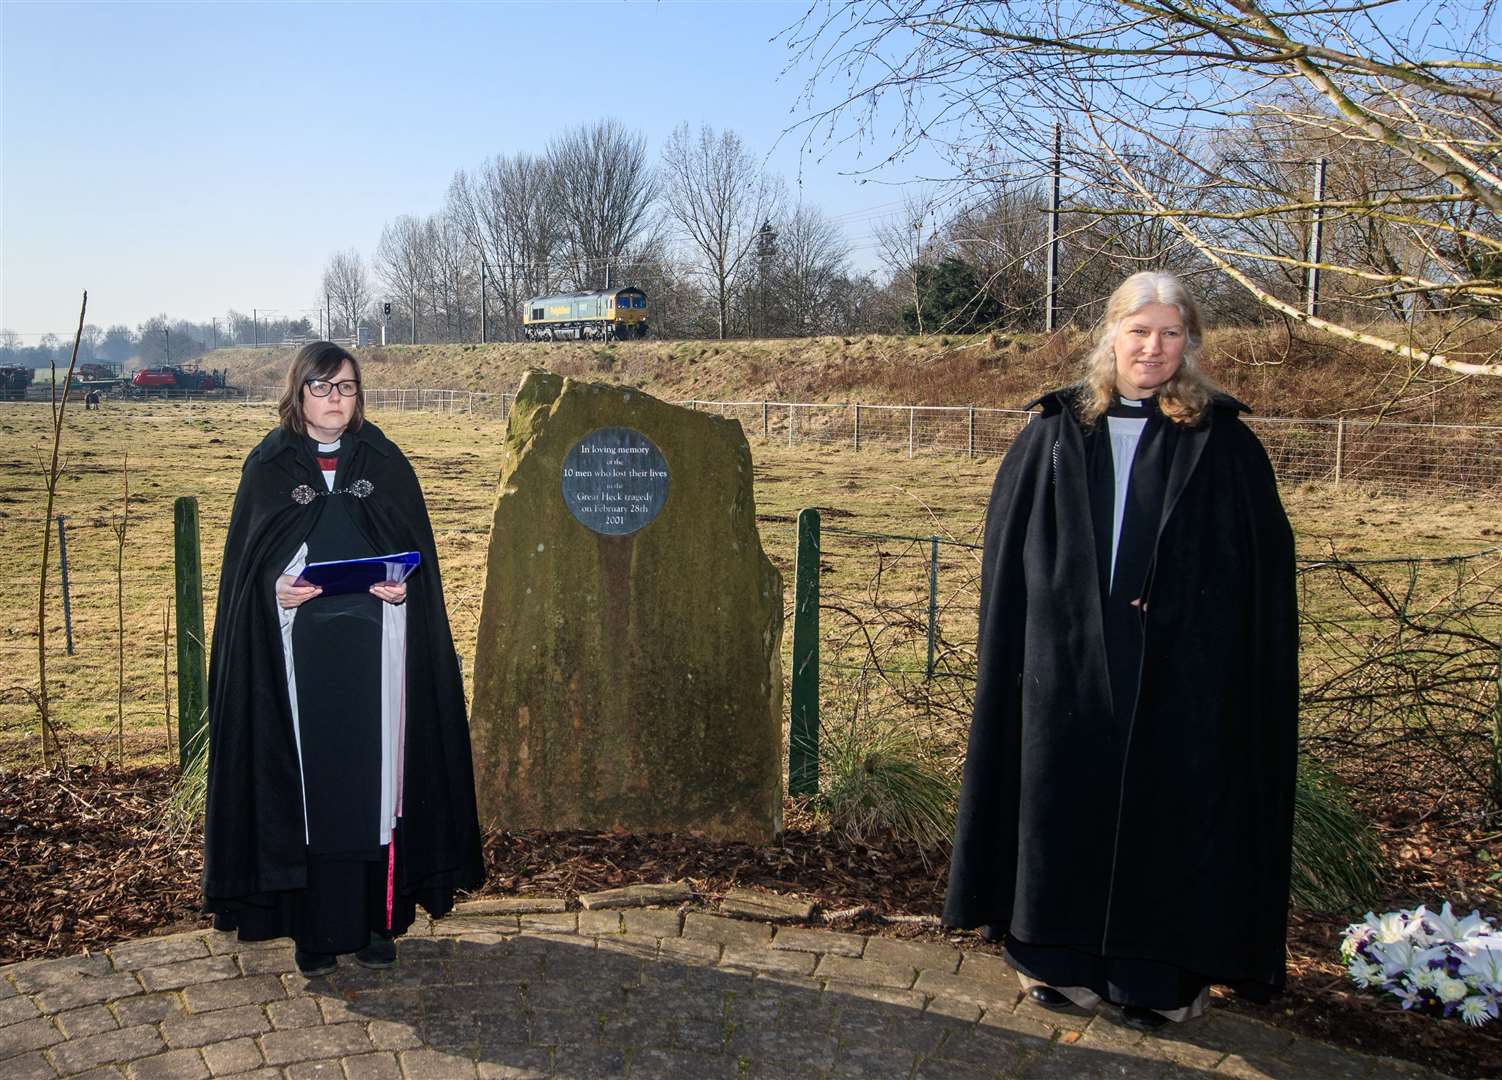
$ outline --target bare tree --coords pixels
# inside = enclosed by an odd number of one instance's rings
[[[1038,160],[1047,156],[1054,123],[1062,125],[1066,166],[1079,194],[1075,210],[1162,220],[1204,261],[1271,311],[1349,341],[1371,345],[1414,362],[1464,374],[1502,375],[1494,353],[1474,362],[1456,358],[1451,326],[1417,318],[1429,310],[1502,311],[1502,171],[1502,69],[1494,7],[1488,2],[1434,0],[1397,18],[1388,5],[1306,0],[1268,9],[1258,0],[1214,0],[1191,8],[1158,0],[1024,0],[1003,4],[966,0],[850,0],[812,9],[791,36],[816,66],[815,83],[839,80],[838,103],[814,117],[830,125],[867,120],[888,95],[900,98],[905,123],[897,155],[922,141],[946,152],[959,185],[978,183],[1003,159]],[[1255,127],[1279,129],[1284,146],[1322,142],[1325,150],[1389,161],[1383,179],[1357,194],[1310,194],[1308,160],[1288,159],[1282,175],[1237,167],[1257,153],[1251,133]],[[1309,232],[1332,215],[1365,232],[1361,257],[1244,242],[1251,221]],[[1314,271],[1360,285],[1369,306],[1328,316],[1313,304],[1306,284],[1302,304],[1286,293],[1289,278],[1310,282]],[[1165,158],[1183,173],[1173,184],[1160,184]],[[1391,330],[1394,311],[1406,320]]]
[[[471,312],[477,312],[478,251],[467,241],[462,223],[445,211],[428,216],[423,225],[424,259],[427,278],[426,285],[436,333],[439,317],[443,325],[443,340],[464,340],[467,336]],[[473,306],[468,302],[472,294],[475,302]]]
[[[336,314],[352,336],[356,336],[359,320],[373,299],[369,276],[362,256],[355,248],[331,255],[323,274],[323,288],[326,295],[331,298]]]
[[[916,314],[918,334],[924,333],[924,320],[917,282],[917,272],[931,236],[938,234],[936,199],[929,191],[910,191],[904,195],[902,209],[895,217],[877,225],[873,232],[878,257],[891,275],[895,285],[911,296]]]
[[[733,131],[727,129],[717,135],[706,125],[694,136],[686,123],[674,131],[663,152],[664,187],[668,215],[684,230],[693,268],[711,294],[718,313],[718,337],[728,336],[730,300],[750,266],[760,227],[769,219],[778,216],[782,200],[782,183],[764,172]]]
[[[492,328],[499,324],[501,336],[513,341],[520,338],[519,312],[525,300],[553,288],[553,262],[557,245],[557,222],[552,212],[552,174],[545,160],[523,154],[507,157],[498,156],[482,164],[473,174],[460,170],[450,184],[446,210],[485,263]]]
[[[36,698],[39,714],[40,751],[43,767],[50,767],[53,753],[57,750],[55,727],[50,711],[50,701],[46,667],[47,649],[47,625],[46,616],[52,516],[57,488],[66,464],[60,458],[65,415],[87,309],[87,292],[84,291],[70,360],[59,393],[55,357],[51,369],[52,405],[51,421],[52,435],[51,456],[43,474],[43,482],[46,493],[45,509],[41,521],[42,542],[38,581],[37,624],[38,689]]]
[[[954,254],[972,266],[982,291],[999,305],[1004,323],[1018,325],[1041,324],[1041,304],[1045,295],[1047,246],[1046,199],[1035,184],[992,184],[981,198],[960,208],[944,227],[944,253]]]
[[[656,196],[656,180],[647,160],[645,136],[629,132],[616,120],[604,120],[566,132],[548,146],[547,159],[551,177],[552,205],[556,218],[565,277],[574,288],[593,289],[616,283],[614,273],[629,260],[630,253],[651,237],[650,212]]]
[[[845,278],[849,248],[839,229],[816,206],[800,206],[778,229],[778,248],[774,278],[776,299],[784,332],[796,336],[806,336],[840,329],[833,320],[835,289]]]
[[[426,240],[423,222],[412,215],[403,215],[384,227],[376,252],[375,263],[378,275],[393,295],[405,301],[411,319],[410,340],[414,345],[417,341],[419,316],[419,302],[421,291],[430,278],[427,263]]]

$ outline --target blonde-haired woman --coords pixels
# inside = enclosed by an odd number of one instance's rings
[[[1213,983],[1264,1001],[1283,986],[1297,722],[1297,627],[1292,536],[1266,453],[1238,415],[1246,408],[1217,390],[1197,368],[1204,333],[1198,308],[1181,281],[1168,273],[1143,272],[1129,277],[1111,296],[1082,382],[1044,395],[999,469],[987,513],[982,571],[977,690],[944,921],[1003,941],[1035,1004],[1055,1009],[1114,1002],[1131,1026],[1148,1029],[1203,1013]]]

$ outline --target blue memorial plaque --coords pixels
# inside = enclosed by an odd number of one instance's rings
[[[562,495],[573,516],[590,530],[607,535],[627,535],[653,522],[667,499],[669,475],[667,464],[659,449],[642,432],[626,427],[603,427],[586,434],[572,447],[564,461],[562,472]]]

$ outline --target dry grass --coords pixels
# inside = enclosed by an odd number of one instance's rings
[[[757,400],[1016,407],[1043,391],[1072,381],[1089,343],[1084,333],[1068,328],[1056,334],[899,337],[878,336],[742,341],[654,341],[613,343],[443,344],[376,348],[362,351],[367,383],[372,387],[441,388],[493,391],[511,390],[528,367],[544,367],[572,376],[631,383],[665,399]],[[1303,332],[1292,336],[1280,328],[1214,330],[1207,340],[1205,366],[1212,376],[1261,415],[1297,417],[1369,416],[1381,412],[1392,418],[1425,422],[1502,423],[1502,379],[1459,378],[1428,368],[1409,381],[1406,368],[1381,353]],[[204,359],[207,366],[228,367],[235,386],[279,385],[289,356],[276,350],[224,349]],[[1483,357],[1502,350],[1502,329],[1479,324],[1456,328],[1444,341],[1457,357]]]
[[[63,616],[54,557],[48,607],[49,673],[71,760],[88,762],[112,753],[116,651],[113,517],[119,510],[121,456],[130,452],[131,535],[124,573],[126,757],[137,764],[166,759],[167,708],[176,713],[175,646],[163,637],[163,618],[172,593],[172,505],[178,495],[195,495],[200,501],[208,619],[212,612],[225,527],[242,459],[274,421],[268,406],[112,403],[103,412],[70,412],[65,442],[68,453],[56,510],[67,517],[75,656],[63,655]],[[827,507],[826,526],[973,540],[978,531],[996,461],[943,456],[907,457],[884,449],[861,451],[770,445],[753,439],[762,539],[791,596],[796,514],[803,506]],[[480,606],[482,575],[504,428],[494,419],[404,413],[375,417],[412,459],[426,491],[435,526],[456,643],[470,670]],[[0,581],[0,766],[33,759],[35,711],[25,694],[36,682],[35,604],[43,496],[39,458],[48,423],[45,406],[0,404],[0,548],[9,554]],[[1305,555],[1324,555],[1332,546],[1349,555],[1448,554],[1496,544],[1495,504],[1482,499],[1405,498],[1311,485],[1284,492]],[[833,558],[825,579],[828,590],[859,593],[872,568],[869,558]],[[970,552],[946,547],[940,566],[961,574]],[[163,657],[170,668],[164,694]]]

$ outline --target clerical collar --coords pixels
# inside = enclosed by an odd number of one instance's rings
[[[1106,410],[1106,416],[1111,417],[1129,419],[1145,419],[1158,414],[1159,410],[1157,396],[1153,395],[1144,399],[1136,400],[1122,396]]]
[[[319,454],[332,454],[338,451],[341,445],[341,439],[337,438],[331,443],[316,442],[316,448]]]

